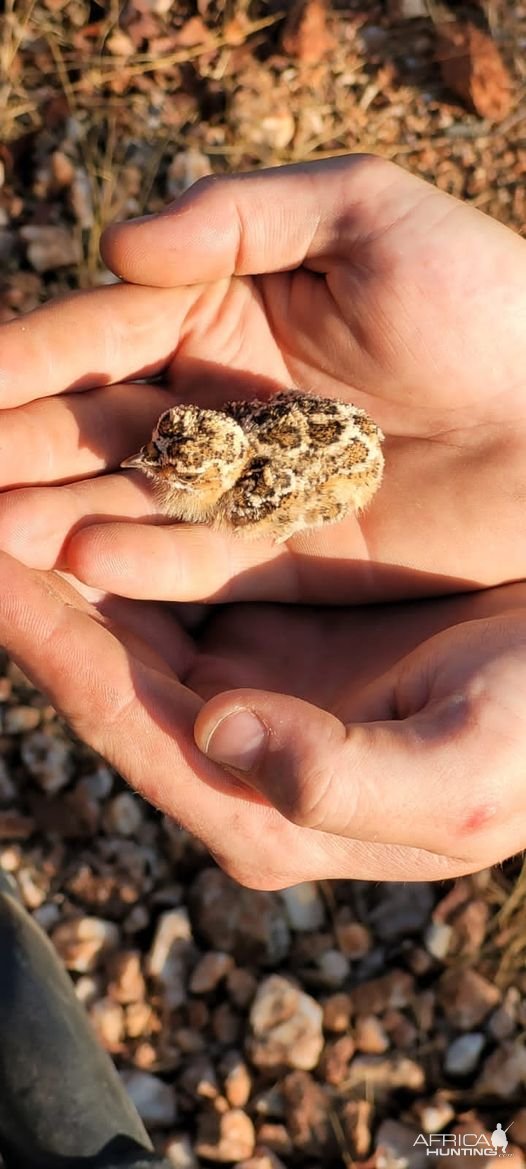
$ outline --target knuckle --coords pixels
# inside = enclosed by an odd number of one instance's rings
[[[331,812],[332,798],[334,787],[334,776],[332,770],[329,766],[315,766],[308,769],[291,784],[288,794],[282,804],[282,812],[290,821],[298,827],[319,830],[324,830],[332,817]]]
[[[232,183],[232,176],[220,174],[211,174],[203,176],[196,180],[188,190],[195,197],[206,195],[217,187],[225,187],[225,185]]]
[[[287,882],[268,867],[261,858],[254,855],[249,859],[230,854],[214,849],[210,853],[221,869],[233,880],[239,885],[245,888],[261,892],[267,892],[273,889],[282,888]]]

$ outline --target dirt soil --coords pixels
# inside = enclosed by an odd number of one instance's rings
[[[48,931],[72,976],[103,1044],[115,1059],[155,1141],[177,1169],[229,1164],[241,1169],[339,1169],[359,1160],[376,1169],[420,1169],[431,1134],[478,1134],[479,1147],[487,1146],[498,1123],[508,1130],[508,1165],[523,1166],[526,1147],[526,876],[519,859],[451,884],[409,886],[336,881],[271,895],[240,889],[216,868],[199,844],[140,801],[93,752],[74,740],[44,698],[6,658],[0,664],[0,862],[16,882],[27,907]],[[66,290],[110,280],[98,257],[99,232],[110,219],[158,210],[200,176],[365,150],[380,153],[526,235],[526,2],[501,0],[455,5],[426,0],[384,0],[378,3],[262,0],[141,0],[103,5],[82,0],[4,1],[0,45],[0,320],[7,320]]]

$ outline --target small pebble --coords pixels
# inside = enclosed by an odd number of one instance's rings
[[[508,1101],[521,1096],[526,1085],[526,1048],[521,1044],[508,1041],[491,1053],[484,1062],[481,1072],[476,1082],[475,1090],[482,1095],[494,1096],[504,1101]]]
[[[67,969],[82,973],[91,972],[99,966],[106,954],[117,948],[119,941],[119,931],[114,923],[95,917],[86,916],[62,923],[55,927],[51,935],[52,941]]]
[[[71,744],[58,737],[50,731],[37,731],[31,734],[26,735],[21,744],[20,752],[22,760],[29,772],[43,790],[48,793],[56,793],[67,785],[71,777],[72,771]]]
[[[280,891],[280,895],[284,903],[289,924],[294,931],[299,932],[319,930],[325,923],[325,907],[319,892],[319,888],[316,882],[305,882],[300,884]]]
[[[116,1002],[125,1005],[144,1000],[146,993],[146,986],[141,967],[141,953],[137,950],[120,950],[112,959],[110,965],[110,979],[108,990],[111,996]]]
[[[14,844],[10,844],[0,850],[0,866],[5,872],[14,873],[20,868],[22,861],[22,853],[19,845]]]
[[[340,993],[330,996],[323,1005],[323,1026],[326,1031],[334,1033],[345,1032],[349,1027],[351,1016],[351,1000],[349,995],[344,993]]]
[[[439,1132],[448,1126],[455,1116],[455,1111],[450,1100],[438,1093],[429,1100],[419,1102],[415,1108],[419,1121],[420,1127],[424,1133],[430,1133]]]
[[[473,969],[467,968],[452,968],[444,971],[438,982],[438,998],[447,1020],[453,1027],[470,1032],[477,1028],[500,1001],[501,995],[497,987]]]
[[[27,254],[29,262],[36,272],[42,273],[65,267],[75,266],[79,264],[82,258],[80,244],[77,238],[68,228],[51,225],[35,225],[23,225],[19,230],[19,236],[27,244]]]
[[[39,725],[41,714],[39,708],[21,705],[14,705],[7,708],[4,713],[4,731],[8,734],[23,734],[28,731],[32,730]]]
[[[242,887],[217,868],[204,868],[192,886],[191,895],[197,929],[212,949],[232,954],[239,965],[256,962],[274,966],[285,959],[290,947],[290,933],[283,903],[278,894],[262,892]]]
[[[358,960],[366,955],[370,950],[372,946],[372,940],[370,932],[366,926],[354,921],[347,921],[341,917],[337,919],[336,928],[336,936],[340,951],[348,958],[352,960]]]
[[[395,968],[379,978],[367,981],[355,987],[350,994],[352,1009],[361,1014],[380,1014],[389,1008],[403,1008],[413,1004],[415,983],[413,976],[405,971]]]
[[[429,1162],[425,1145],[418,1143],[418,1131],[404,1123],[391,1119],[385,1119],[380,1124],[375,1135],[375,1146],[376,1152],[375,1163],[376,1169],[423,1169]]]
[[[92,772],[83,776],[79,782],[79,786],[97,801],[102,801],[106,799],[111,792],[114,781],[114,777],[112,772],[109,767],[102,765]]]
[[[40,875],[29,867],[21,867],[17,873],[17,881],[23,903],[28,910],[33,911],[42,906],[47,896],[47,888],[46,883],[42,881],[42,875]]]
[[[144,1001],[137,1002],[128,1004],[125,1009],[125,1022],[127,1035],[133,1040],[153,1031],[158,1029],[156,1016],[150,1004]]]
[[[169,1138],[164,1147],[164,1155],[167,1159],[171,1169],[200,1169],[199,1162],[195,1156],[190,1138],[187,1135],[182,1134]]]
[[[198,1119],[198,1135],[195,1146],[198,1156],[220,1163],[230,1163],[246,1159],[253,1154],[256,1139],[253,1123],[246,1113],[239,1109],[232,1109],[219,1116],[212,1113],[203,1113]]]
[[[338,1086],[347,1079],[350,1060],[354,1055],[356,1048],[354,1038],[350,1035],[343,1035],[338,1039],[325,1044],[319,1064],[319,1073],[324,1082],[333,1086]]]
[[[237,1164],[234,1169],[287,1169],[283,1162],[276,1153],[269,1149],[261,1148],[261,1150],[252,1157]]]
[[[223,1046],[230,1046],[234,1045],[239,1041],[241,1029],[241,1019],[239,1015],[228,1002],[222,1002],[213,1011],[211,1017],[212,1030],[215,1037]]]
[[[205,1038],[201,1033],[192,1028],[186,1027],[181,1027],[174,1030],[174,1040],[183,1054],[189,1054],[198,1053],[204,1050],[207,1045]]]
[[[227,974],[226,983],[228,993],[234,1005],[242,1009],[248,1006],[253,999],[257,990],[258,985],[258,981],[254,974],[243,968],[236,967]]]
[[[445,922],[437,921],[432,921],[425,932],[424,938],[426,947],[429,953],[435,958],[440,961],[444,960],[448,953],[450,946],[453,930],[452,926]]]
[[[348,958],[338,950],[333,949],[329,949],[318,958],[317,965],[324,985],[329,988],[338,988],[348,979],[350,972],[350,964]]]
[[[100,977],[89,975],[83,975],[75,981],[75,993],[80,1002],[88,1009],[94,1002],[102,996],[102,985]]]
[[[205,994],[213,991],[234,966],[233,958],[226,953],[215,951],[208,951],[198,962],[194,968],[189,983],[189,990],[195,994]]]
[[[469,1032],[455,1039],[447,1048],[444,1064],[446,1075],[453,1077],[461,1077],[471,1074],[475,1069],[479,1061],[485,1042],[485,1036],[480,1032]]]
[[[140,1116],[145,1124],[153,1129],[158,1128],[165,1128],[175,1123],[177,1119],[177,1110],[175,1093],[172,1087],[149,1072],[131,1069],[120,1072],[122,1081]]]
[[[506,991],[501,1005],[493,1012],[488,1021],[488,1030],[494,1039],[500,1042],[511,1037],[517,1030],[519,1009],[521,1001],[520,993],[517,987],[511,986]]]
[[[53,927],[57,924],[60,919],[61,914],[59,906],[53,902],[45,902],[33,912],[33,917],[40,926],[46,932],[50,932]]]
[[[350,1089],[367,1086],[367,1090],[379,1094],[405,1089],[414,1093],[422,1092],[425,1085],[425,1075],[424,1070],[420,1063],[406,1056],[397,1053],[392,1055],[379,1056],[362,1054],[357,1054],[349,1066],[349,1075],[345,1085]]]
[[[139,834],[143,820],[143,811],[141,802],[139,797],[134,795],[130,792],[121,792],[110,801],[105,809],[104,816],[104,826],[107,831],[125,837],[133,837]]]
[[[201,1053],[188,1060],[178,1080],[178,1086],[191,1097],[195,1096],[206,1099],[215,1099],[219,1093],[218,1081],[214,1067],[209,1057]]]
[[[241,1054],[236,1051],[228,1051],[221,1063],[220,1071],[223,1081],[225,1095],[230,1105],[235,1108],[243,1108],[249,1100],[252,1088],[252,1080],[248,1067]]]
[[[306,994],[280,975],[272,975],[261,982],[250,1012],[250,1022],[251,1034],[247,1042],[247,1048],[250,1059],[257,1067],[266,1069],[288,1067],[307,1070],[316,1066],[324,1043],[322,1028],[323,1014],[320,1005],[310,996]]]
[[[365,1053],[376,1054],[383,1054],[389,1047],[389,1039],[380,1020],[374,1015],[361,1015],[356,1018],[354,1025],[354,1036],[357,1050]]]
[[[199,179],[212,174],[212,169],[208,157],[196,148],[190,148],[176,153],[167,170],[166,185],[167,196],[171,199],[177,198]]]
[[[162,914],[158,920],[153,942],[147,958],[147,972],[162,988],[165,1007],[174,1010],[186,1001],[186,975],[189,953],[192,946],[192,928],[187,910],[181,907]]]
[[[120,1051],[124,1033],[124,1012],[121,1006],[108,997],[104,997],[97,1000],[90,1005],[90,1017],[102,1045],[108,1051],[114,1053]]]

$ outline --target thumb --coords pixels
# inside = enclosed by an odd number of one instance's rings
[[[323,272],[332,266],[358,237],[371,229],[370,219],[375,213],[375,202],[400,174],[395,165],[373,156],[355,155],[326,161],[280,167],[234,176],[216,176],[199,180],[162,213],[107,227],[100,244],[103,260],[118,277],[133,283],[163,287],[207,282],[238,275],[252,275],[293,269],[310,259],[312,267]],[[420,188],[422,181],[407,175],[404,182]]]
[[[406,719],[345,724],[336,717],[302,700],[269,692],[245,690],[220,694],[201,707],[193,729],[197,745],[210,759],[235,772],[249,786],[265,797],[283,816],[299,826],[335,834],[341,837],[423,848],[447,856],[469,854],[469,823],[474,824],[472,800],[477,800],[476,768],[472,757],[469,718],[458,695]],[[484,815],[478,810],[478,819],[483,823]]]

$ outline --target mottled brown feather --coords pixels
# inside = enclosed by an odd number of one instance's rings
[[[141,470],[153,480],[160,507],[167,514],[181,520],[208,523],[250,536],[265,536],[281,542],[300,530],[338,521],[351,511],[359,511],[369,503],[381,483],[383,469],[382,432],[365,411],[351,404],[291,390],[282,392],[266,401],[229,402],[215,412],[192,405],[175,407],[162,414],[147,445],[121,465]]]

